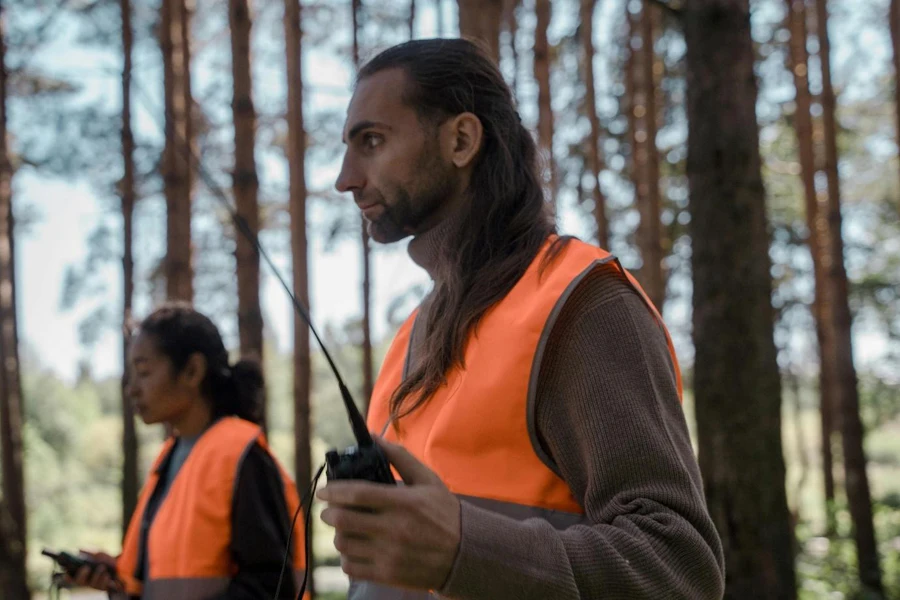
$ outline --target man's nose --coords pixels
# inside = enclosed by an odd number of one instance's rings
[[[341,193],[350,192],[356,190],[361,190],[365,184],[365,179],[362,171],[350,155],[348,151],[344,157],[341,169],[335,184],[335,188]]]

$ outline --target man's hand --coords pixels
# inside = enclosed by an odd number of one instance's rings
[[[446,581],[456,556],[460,541],[460,501],[450,492],[437,475],[400,446],[376,439],[406,485],[394,486],[352,480],[331,482],[316,495],[319,499],[328,503],[321,516],[322,520],[336,529],[334,543],[341,556],[342,570],[351,577],[395,586],[424,590],[439,589]]]
[[[111,574],[115,572],[116,559],[110,555],[103,552],[93,552],[81,550],[79,554],[83,558],[89,559],[95,563],[94,567],[87,566],[80,568],[74,578],[66,576],[64,579],[67,584],[82,587],[91,587],[95,589],[106,591],[121,591],[124,585]]]

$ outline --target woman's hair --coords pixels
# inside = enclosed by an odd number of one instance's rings
[[[201,386],[201,394],[211,402],[213,418],[232,415],[258,424],[261,416],[261,400],[264,381],[260,366],[255,362],[242,360],[233,365],[229,365],[229,357],[218,329],[211,320],[185,303],[167,303],[150,314],[139,326],[139,332],[150,337],[159,351],[171,360],[174,374],[180,373],[185,367],[190,357],[195,354],[201,354],[206,362],[206,374]]]
[[[447,258],[451,267],[448,277],[435,287],[425,328],[423,359],[402,383],[390,401],[393,422],[417,408],[443,384],[451,367],[463,365],[466,341],[489,308],[506,296],[531,264],[549,235],[555,232],[555,225],[544,196],[536,146],[531,134],[522,124],[509,88],[496,65],[474,43],[460,39],[415,40],[387,49],[362,67],[358,77],[360,81],[388,69],[402,69],[408,78],[402,97],[404,102],[415,110],[423,127],[434,127],[447,119],[466,112],[476,115],[483,127],[483,144],[475,160],[468,192],[470,200],[468,211],[445,247],[452,250]],[[568,240],[559,237],[547,256],[549,262]]]

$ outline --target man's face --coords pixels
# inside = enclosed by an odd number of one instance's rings
[[[435,225],[441,217],[441,208],[447,205],[450,198],[457,190],[457,177],[451,162],[442,156],[439,125],[422,124],[415,110],[402,101],[407,75],[400,69],[391,69],[374,74],[359,83],[349,106],[343,136],[347,147],[336,187],[340,192],[351,192],[367,223],[370,236],[379,243],[390,243],[425,231]]]

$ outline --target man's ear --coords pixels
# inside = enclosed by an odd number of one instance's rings
[[[456,167],[461,169],[470,166],[478,154],[483,143],[483,126],[479,118],[471,112],[467,112],[457,115],[446,124],[450,159]]]
[[[207,374],[208,365],[205,357],[200,352],[195,352],[189,357],[181,374],[185,382],[192,387],[200,388]]]

